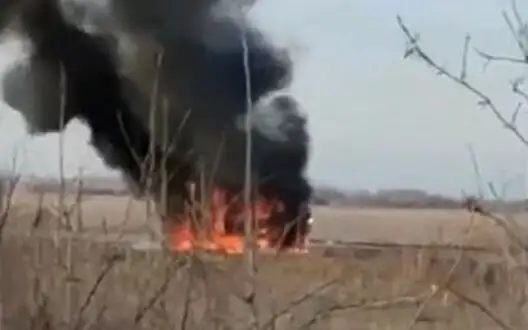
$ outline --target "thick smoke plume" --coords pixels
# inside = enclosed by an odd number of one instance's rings
[[[60,130],[73,118],[77,117],[86,122],[92,131],[91,142],[108,165],[126,173],[127,177],[141,188],[145,184],[144,173],[151,149],[149,133],[138,117],[129,109],[129,103],[123,96],[123,79],[116,70],[115,56],[102,38],[95,37],[78,28],[65,20],[60,9],[53,0],[39,0],[31,7],[25,8],[18,17],[24,33],[31,42],[30,58],[28,62],[16,67],[6,75],[4,82],[4,96],[8,104],[21,111],[28,122],[31,132],[41,134]],[[173,168],[184,181],[189,175],[189,165],[179,161]],[[155,148],[153,154],[157,159],[161,156],[160,148]],[[174,180],[175,184],[183,181]],[[180,186],[177,191],[183,191]]]
[[[308,154],[309,137],[306,128],[306,120],[300,112],[298,103],[284,91],[292,81],[292,63],[286,52],[275,48],[261,32],[240,15],[219,15],[215,0],[109,0],[111,27],[101,34],[85,32],[78,19],[66,19],[55,0],[39,0],[18,10],[18,19],[23,32],[30,41],[30,57],[27,64],[16,66],[4,79],[4,96],[8,104],[23,113],[33,134],[57,131],[72,118],[83,119],[92,128],[92,143],[109,166],[119,169],[141,189],[146,189],[145,169],[154,167],[154,182],[151,193],[158,192],[162,159],[167,159],[166,168],[170,170],[169,195],[185,197],[185,182],[196,179],[201,170],[212,184],[237,190],[243,186],[245,150],[244,118],[248,95],[255,108],[253,143],[253,173],[262,194],[280,198],[285,204],[288,219],[295,219],[311,194],[311,188],[304,175]],[[244,60],[243,34],[247,42],[251,91],[247,96]],[[115,42],[119,35],[126,35],[134,47],[122,47]],[[61,109],[60,85],[62,80],[66,83],[64,105]],[[170,212],[181,212],[181,203],[172,202]]]

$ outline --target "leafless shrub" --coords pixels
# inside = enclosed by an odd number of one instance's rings
[[[423,48],[417,35],[410,29],[398,15],[397,22],[407,41],[407,48],[404,54],[404,58],[413,58],[422,62],[437,74],[444,77],[474,96],[479,107],[490,111],[502,127],[515,136],[523,145],[528,146],[524,132],[519,128],[517,120],[519,109],[528,101],[522,89],[521,79],[516,79],[512,85],[512,92],[522,99],[510,119],[505,115],[505,111],[499,108],[494,100],[470,81],[467,74],[467,65],[471,52],[470,44],[471,40],[469,35],[464,39],[460,73],[456,73],[443,67]],[[497,292],[491,289],[508,272],[500,269],[485,269],[482,283],[488,288],[490,293],[489,302],[483,302],[462,292],[460,288],[454,288],[450,282],[443,289],[450,293],[460,301],[480,311],[492,320],[499,329],[514,329],[526,326],[526,318],[521,316],[526,308],[526,282],[518,281],[512,281],[511,286],[507,290],[513,289],[519,294],[512,297],[511,302],[514,313],[505,313],[504,309],[497,306]],[[468,198],[464,204],[468,211],[493,221],[497,227],[501,228],[509,239],[503,243],[503,256],[504,267],[524,279],[526,275],[526,253],[528,249],[528,238],[526,229],[519,224],[512,213],[507,211],[503,214],[499,214],[484,206],[478,199]],[[475,48],[473,49],[476,55],[484,59],[489,64],[495,61],[509,62],[513,65],[523,65],[528,64],[528,53],[526,47],[526,23],[516,5],[512,0],[512,13],[503,12],[504,19],[519,49],[521,57],[496,56]],[[471,153],[477,177],[481,180],[475,155]],[[490,186],[491,193],[501,202],[493,187]]]

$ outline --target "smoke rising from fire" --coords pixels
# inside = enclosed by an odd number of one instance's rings
[[[242,187],[245,152],[245,133],[241,126],[246,110],[246,88],[242,31],[247,41],[251,84],[250,98],[255,108],[253,142],[253,172],[263,192],[281,198],[292,215],[297,213],[300,205],[310,198],[311,188],[304,175],[309,151],[309,137],[305,119],[293,97],[287,94],[287,89],[292,80],[292,63],[286,51],[278,49],[255,27],[239,13],[218,14],[217,0],[108,0],[109,25],[97,33],[83,31],[78,18],[66,20],[54,0],[40,0],[18,11],[22,30],[31,43],[29,62],[13,68],[4,79],[4,96],[7,103],[22,113],[33,133],[46,133],[60,130],[61,112],[60,84],[62,71],[66,77],[65,123],[76,117],[85,121],[92,129],[92,143],[109,166],[122,170],[139,188],[144,188],[142,165],[149,154],[151,141],[155,142],[155,172],[159,174],[161,157],[167,157],[172,180],[168,186],[171,193],[182,194],[182,182],[193,178],[201,168],[216,185],[232,188]],[[118,34],[127,36],[133,47],[115,47]],[[93,11],[87,10],[81,16],[89,21]],[[159,97],[153,98],[153,88],[157,83]],[[154,125],[148,124],[152,114]]]

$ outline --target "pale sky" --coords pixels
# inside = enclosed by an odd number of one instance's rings
[[[309,167],[309,176],[316,182],[348,189],[414,188],[458,196],[461,191],[474,192],[477,185],[468,150],[468,144],[473,146],[480,165],[483,182],[492,181],[499,187],[506,184],[508,197],[522,197],[528,187],[527,167],[528,150],[499,124],[490,111],[479,109],[473,96],[442,77],[437,76],[421,63],[414,61],[404,61],[405,40],[396,23],[396,15],[400,13],[411,29],[419,32],[425,48],[439,63],[456,72],[460,70],[464,37],[468,32],[473,36],[472,45],[492,53],[515,56],[519,55],[500,10],[509,10],[510,1],[498,0],[434,1],[412,0],[262,0],[253,12],[255,19],[279,43],[293,48],[297,64],[293,92],[307,112],[313,137],[312,158]],[[17,170],[26,174],[53,175],[58,174],[58,135],[36,138],[27,137],[21,117],[6,106],[0,111],[0,165],[9,170],[15,154]],[[527,72],[525,67],[494,63],[483,72],[482,61],[473,54],[469,59],[469,80],[492,97],[508,117],[519,100],[512,94],[509,82]],[[81,166],[87,174],[110,174],[88,144],[89,129],[77,123],[71,123],[66,132],[65,156],[66,172],[73,177]],[[5,67],[19,55],[11,44],[0,47],[0,66]],[[519,117],[519,124],[528,133],[528,104]],[[520,7],[528,19],[528,4]]]

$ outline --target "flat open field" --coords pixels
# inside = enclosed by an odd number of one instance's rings
[[[473,216],[465,210],[405,209],[378,209],[314,207],[315,226],[311,238],[318,241],[381,243],[416,244],[459,244],[485,246],[499,242],[504,238],[502,231],[490,220],[477,216]],[[102,196],[90,196],[83,199],[79,212],[73,196],[67,196],[65,204],[72,210],[71,218],[75,221],[80,217],[85,229],[97,229],[104,225],[110,228],[119,228],[127,233],[144,233],[148,230],[156,231],[159,223],[152,206],[149,212],[146,202],[126,197]],[[28,224],[21,218],[32,219],[39,209],[38,196],[27,193],[16,194],[13,203],[13,216],[20,222]],[[45,196],[43,204],[47,209],[58,211],[57,196]],[[528,226],[528,213],[515,215],[519,224]],[[471,228],[471,236],[466,234]]]
[[[158,222],[153,212],[149,217],[145,203],[120,197],[97,196],[86,198],[81,204],[80,212],[72,206],[71,221],[82,220],[82,233],[55,235],[56,196],[46,196],[39,211],[39,197],[22,192],[14,197],[1,247],[2,259],[1,288],[3,326],[7,329],[316,329],[526,329],[528,315],[526,269],[523,255],[491,220],[460,211],[315,208],[314,249],[309,255],[257,256],[258,273],[251,281],[242,258],[205,255],[175,256],[156,250],[130,248],[155,237]],[[528,216],[523,214],[516,218],[522,224]],[[65,204],[73,205],[74,197],[68,196]],[[469,247],[485,248],[489,251],[480,251]],[[255,289],[255,295],[247,295],[251,288]],[[445,248],[454,245],[468,248]]]

